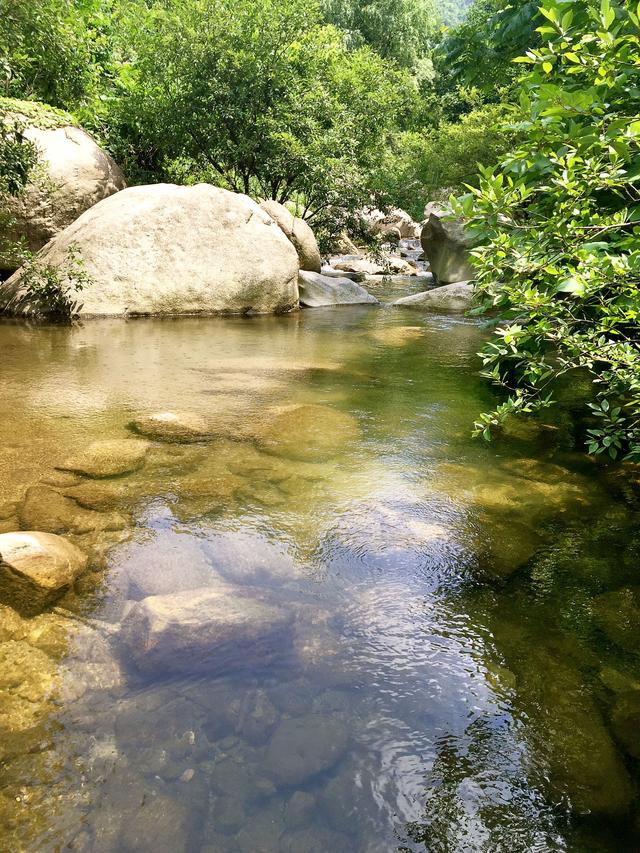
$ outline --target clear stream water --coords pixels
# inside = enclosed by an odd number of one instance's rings
[[[485,333],[476,321],[375,308],[312,309],[285,317],[106,321],[65,328],[0,324],[0,531],[37,526],[64,534],[91,554],[91,569],[50,613],[24,620],[5,602],[0,615],[0,848],[4,851],[125,851],[217,853],[382,853],[386,851],[630,851],[639,849],[640,597],[637,586],[640,505],[637,476],[594,466],[574,450],[570,409],[547,424],[515,424],[501,443],[486,446],[469,438],[472,418],[492,402],[491,391],[477,375],[477,352]],[[278,654],[255,661],[222,652],[208,671],[141,673],[135,664],[136,650],[123,641],[121,624],[133,603],[151,594],[171,595],[220,580],[282,607],[295,621]],[[152,443],[143,468],[99,482],[55,468],[96,439],[128,438],[132,416],[160,410],[194,411],[214,423],[216,438],[198,445]]]

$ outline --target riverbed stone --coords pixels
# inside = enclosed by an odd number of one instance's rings
[[[23,531],[11,533],[0,534],[0,598],[20,610],[31,613],[44,609],[60,597],[87,568],[87,557],[82,551],[61,537],[46,532]]]
[[[70,498],[83,508],[104,512],[115,508],[125,501],[128,495],[128,491],[125,485],[119,482],[113,482],[106,480],[95,480],[84,480],[63,490],[64,496]]]
[[[93,442],[86,449],[71,457],[57,467],[63,470],[67,470],[82,474],[90,477],[101,478],[116,476],[131,473],[143,467],[150,445],[148,441],[137,439],[115,439]]]
[[[621,744],[629,755],[636,759],[640,759],[640,739],[638,735],[640,728],[640,690],[626,691],[618,696],[611,715],[612,728],[617,741]]]
[[[593,599],[592,605],[594,620],[598,626],[614,644],[631,653],[640,654],[640,586],[628,586],[620,589],[602,594]]]
[[[310,461],[324,461],[344,452],[360,438],[361,432],[356,419],[351,415],[331,407],[311,404],[306,404],[287,409],[275,414],[268,425],[261,432],[258,437],[258,444],[269,453],[297,460]]]
[[[20,526],[27,530],[41,530],[51,533],[72,533],[80,535],[94,531],[115,530],[123,529],[127,524],[126,518],[116,513],[105,513],[83,508],[72,499],[51,488],[38,485],[28,488],[19,511]]]
[[[427,310],[439,312],[454,313],[467,311],[473,303],[473,284],[469,281],[462,281],[458,282],[433,288],[433,289],[401,298],[392,303],[396,307]]]
[[[64,282],[68,281],[68,249],[74,246],[88,279],[81,293],[79,315],[84,317],[232,313],[240,314],[284,312],[298,308],[298,256],[294,247],[270,216],[247,196],[206,184],[187,186],[158,184],[128,188],[98,203],[52,239],[36,256],[38,262],[60,271]],[[28,315],[35,310],[24,287],[24,267],[0,287],[0,310],[16,315]]]
[[[156,440],[181,443],[204,441],[212,437],[212,428],[208,421],[197,413],[165,411],[135,417],[131,425],[136,432]]]
[[[122,634],[137,668],[144,673],[164,674],[197,672],[215,675],[238,668],[244,668],[262,664],[289,650],[291,643],[290,630],[291,616],[281,608],[263,602],[223,583],[217,585],[167,595],[147,597],[133,606],[123,622]]]
[[[295,216],[283,205],[274,200],[264,200],[259,206],[273,219],[293,245],[298,254],[300,269],[319,273],[321,268],[321,257],[316,239],[312,229],[305,220]]]
[[[378,304],[378,300],[359,285],[347,278],[325,276],[320,274],[301,270],[298,281],[301,305],[308,307],[321,307],[348,304]]]
[[[348,747],[349,737],[347,730],[340,721],[319,715],[308,716],[288,719],[281,722],[271,738],[265,757],[265,769],[279,786],[288,787],[301,784],[334,766],[344,755]]]

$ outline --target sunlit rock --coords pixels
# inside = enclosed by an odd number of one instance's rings
[[[87,557],[75,546],[58,536],[43,532],[24,531],[20,532],[0,534],[0,598],[24,612],[36,612],[48,606],[62,595],[87,568]]]
[[[319,307],[348,304],[377,304],[378,300],[358,284],[346,278],[327,276],[301,270],[298,281],[301,305],[308,307]]]
[[[63,278],[67,275],[69,249],[73,246],[88,278],[79,297],[81,316],[121,316],[232,313],[236,314],[286,312],[298,307],[297,279],[299,266],[297,251],[271,217],[247,196],[206,184],[187,186],[157,184],[128,188],[97,203],[56,236],[36,255],[38,262],[61,271]],[[29,315],[34,309],[21,268],[0,289],[0,308],[13,315]]]
[[[193,442],[202,441],[212,437],[212,428],[205,418],[193,412],[178,412],[168,411],[138,416],[132,421],[132,428],[139,433],[155,440],[174,442]]]
[[[346,256],[338,256],[330,258],[330,266],[337,270],[353,273],[360,273],[366,275],[379,275],[383,274],[385,270],[382,265],[373,261],[357,256],[344,255]]]
[[[293,245],[297,251],[301,270],[319,273],[321,266],[321,258],[316,239],[312,229],[306,221],[293,215],[285,206],[273,200],[264,200],[259,206],[273,219]]]
[[[444,284],[467,281],[474,277],[474,270],[469,261],[469,250],[470,242],[462,222],[447,218],[445,210],[432,209],[422,229],[421,236],[421,243],[425,254],[438,281]]]
[[[393,306],[448,313],[449,312],[463,312],[468,310],[473,302],[473,286],[468,280],[440,286],[430,290],[404,297],[393,302]]]
[[[221,583],[217,586],[161,596],[152,596],[137,602],[129,612],[122,626],[122,636],[138,669],[146,673],[166,674],[180,672],[200,672],[212,674],[263,664],[289,649],[291,616],[286,611],[240,593],[236,588]]]

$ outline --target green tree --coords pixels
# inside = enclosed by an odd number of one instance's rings
[[[478,269],[478,290],[484,309],[497,309],[502,321],[483,353],[485,375],[509,393],[505,402],[479,419],[476,430],[487,437],[509,414],[537,411],[552,404],[559,378],[573,373],[590,377],[592,395],[586,439],[589,452],[640,459],[640,86],[640,18],[628,4],[613,0],[566,2],[547,0],[540,9],[547,22],[538,30],[543,42],[517,61],[532,67],[524,79],[518,128],[524,140],[494,171],[484,170],[479,187],[457,203],[457,212],[467,215],[481,245],[474,251]]]
[[[325,20],[347,33],[349,46],[356,48],[365,44],[370,46],[381,56],[419,73],[424,73],[421,64],[429,52],[438,25],[438,15],[434,0],[339,0],[322,0],[322,10]]]
[[[144,19],[131,25],[132,62],[121,71],[118,96],[109,115],[113,143],[129,172],[144,179],[205,180],[252,195],[297,202],[304,215],[318,223],[338,218],[368,198],[368,176],[401,115],[410,110],[417,91],[408,74],[392,69],[367,46],[349,52],[336,28],[322,25],[318,8],[305,0],[173,0],[153,5]]]

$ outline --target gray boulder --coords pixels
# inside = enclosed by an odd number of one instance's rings
[[[445,313],[452,312],[464,312],[471,307],[473,299],[473,286],[471,282],[465,281],[438,287],[431,290],[404,297],[391,303],[398,307],[419,309]]]
[[[421,243],[431,269],[438,281],[443,284],[467,281],[473,278],[475,274],[474,270],[469,261],[469,252],[470,242],[463,225],[460,221],[448,220],[446,211],[439,209],[432,209],[428,218],[423,226],[421,236]]]
[[[301,270],[299,274],[298,283],[301,305],[308,307],[317,307],[350,304],[378,304],[378,300],[358,284],[347,278],[328,276]]]
[[[300,269],[319,273],[321,268],[321,257],[315,236],[311,228],[305,220],[295,216],[283,205],[273,200],[264,200],[260,205],[281,229],[294,246],[298,254]]]
[[[0,598],[22,612],[29,614],[37,613],[51,604],[65,592],[87,568],[87,556],[75,546],[59,536],[33,530],[0,534]]]
[[[138,669],[143,673],[170,674],[193,672],[213,675],[267,662],[291,647],[291,616],[282,609],[265,603],[230,585],[220,582],[211,586],[164,595],[150,596],[136,603],[129,612],[122,626],[123,638]]]
[[[75,246],[90,280],[79,296],[82,316],[114,316],[283,312],[298,307],[298,258],[295,248],[268,214],[248,197],[206,184],[183,186],[163,184],[128,188],[98,203],[48,243],[36,259],[59,270],[67,282],[69,249]],[[0,310],[16,314],[28,314],[34,311],[23,289],[22,269],[0,288]]]
[[[126,187],[125,179],[120,169],[111,157],[99,147],[90,135],[80,128],[63,122],[53,110],[50,114],[43,106],[41,120],[13,114],[23,127],[23,135],[37,147],[39,158],[38,165],[30,182],[20,197],[5,200],[15,222],[14,230],[15,236],[24,238],[29,249],[34,252],[42,248],[52,237],[71,224],[84,212],[103,199]]]

